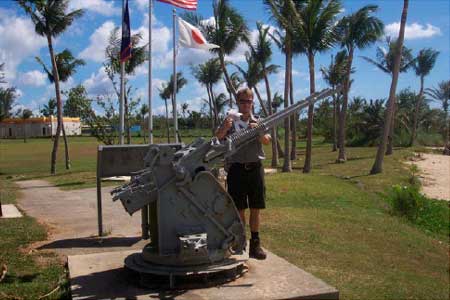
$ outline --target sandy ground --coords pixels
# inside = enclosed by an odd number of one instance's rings
[[[439,154],[433,154],[421,153],[416,156],[413,163],[417,165],[420,171],[420,175],[422,178],[422,192],[428,197],[450,201],[450,156],[447,156]]]

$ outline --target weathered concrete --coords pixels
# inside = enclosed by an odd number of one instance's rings
[[[22,215],[15,205],[11,204],[3,204],[2,206],[1,204],[2,213],[2,217],[1,215],[0,219],[5,218],[18,218],[22,217]]]
[[[291,264],[267,250],[268,256],[265,261],[258,261],[251,259],[247,262],[248,272],[242,277],[230,283],[210,288],[190,290],[180,290],[166,291],[150,290],[139,287],[136,283],[127,281],[127,274],[123,266],[124,258],[135,251],[115,252],[69,256],[68,260],[70,276],[72,296],[74,300],[89,299],[168,299],[191,300],[195,299],[210,300],[214,299],[229,300],[243,299],[250,300],[289,299],[339,299],[339,293],[336,289],[328,285],[321,280]]]
[[[49,238],[39,249],[51,249],[67,255],[119,250],[140,249],[145,245],[145,241],[139,242],[141,233],[141,215],[137,212],[131,217],[125,212],[120,202],[112,202],[109,192],[113,187],[102,188],[104,229],[107,234],[105,238],[98,238],[96,196],[96,188],[68,191],[63,191],[43,180],[17,181],[21,189],[21,195],[18,200],[18,204],[27,214],[36,218],[47,225],[50,231]]]

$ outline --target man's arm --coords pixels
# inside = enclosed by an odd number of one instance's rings
[[[225,138],[228,133],[228,132],[232,126],[233,122],[234,121],[230,118],[226,118],[220,127],[216,130],[215,135],[219,140],[221,140]]]

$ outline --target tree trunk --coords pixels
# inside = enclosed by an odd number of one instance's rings
[[[279,162],[278,161],[277,140],[277,133],[276,126],[271,129],[271,133],[272,141],[271,139],[272,156],[272,160],[271,165],[273,168],[277,167]],[[268,78],[266,71],[265,66],[263,66],[264,79],[266,88],[267,100],[268,107],[269,111],[269,115],[273,114],[272,102],[270,86]]]
[[[167,137],[167,143],[170,143],[170,131],[169,120],[168,115],[169,117],[168,106],[168,102],[167,104],[168,99],[164,99],[165,103],[166,117],[166,121]]]
[[[344,83],[343,100],[342,105],[339,117],[339,150],[337,162],[343,163],[347,160],[345,148],[346,130],[346,117],[348,105],[349,91],[350,89],[352,61],[353,59],[354,49],[352,46],[349,50],[348,64],[347,62],[345,81]]]
[[[237,93],[234,87],[231,82],[231,80],[229,76],[226,68],[224,55],[222,52],[222,50],[220,50],[219,54],[219,58],[222,70],[225,76],[226,82],[226,86],[229,91],[230,92],[232,93],[235,100],[237,100]],[[232,105],[232,100],[230,97],[230,108]]]
[[[396,108],[396,99],[394,96],[394,101],[392,115],[391,124],[389,129],[388,142],[386,151],[385,155],[392,155],[393,153],[393,146],[394,140],[395,126]]]
[[[334,94],[332,95],[333,107],[333,123],[332,136],[333,144],[332,148],[332,152],[336,152],[337,150],[337,120],[336,115],[337,111],[336,102],[336,95]],[[336,86],[332,86],[333,90],[335,87]]]
[[[64,126],[63,118],[61,121],[61,128],[63,135],[63,139],[65,147],[65,164],[66,170],[69,170],[71,167],[71,165],[69,157],[69,152],[67,138]]]
[[[219,122],[218,121],[218,112],[216,100],[214,97],[213,91],[212,88],[212,84],[210,84],[209,89],[211,97],[212,107],[213,105],[214,119],[214,127],[217,127]]]
[[[291,55],[291,48],[290,37],[288,33],[286,33],[285,44],[286,48],[285,63],[286,67],[285,68],[285,79],[284,102],[284,108],[287,108],[289,106],[289,102],[290,76],[291,66],[292,62]],[[284,121],[285,133],[285,138],[284,159],[282,171],[285,172],[291,172],[292,170],[290,156],[290,118],[286,118]]]
[[[209,112],[211,125],[212,135],[213,136],[215,135],[215,131],[217,126],[215,123],[213,116],[213,106],[211,98],[210,90],[208,85],[206,86],[207,90],[208,98],[209,108]]]
[[[450,147],[449,143],[450,131],[450,121],[448,115],[448,110],[445,110],[445,121],[446,125],[444,141],[444,152],[445,154],[445,149],[448,149]]]
[[[296,129],[297,123],[297,113],[295,113],[295,114],[291,116],[291,132],[292,136],[291,138],[292,142],[291,147],[291,160],[295,160],[297,159],[296,146],[297,133]],[[294,103],[294,97],[293,84],[292,71],[290,71],[290,77],[291,75],[290,82],[290,104],[293,105]]]
[[[337,125],[337,129],[336,127],[337,133],[337,137],[336,135],[337,141],[337,149],[341,148],[340,147],[339,132],[340,128],[339,121],[340,123],[341,105],[341,93],[339,93],[335,95],[336,97],[336,109]]]
[[[415,109],[413,117],[413,125],[410,143],[409,146],[414,146],[416,142],[416,137],[418,128],[418,119],[420,107],[423,95],[424,83],[424,76],[420,76],[420,89],[417,101],[416,102]]]
[[[59,79],[59,75],[57,67],[54,53],[52,43],[52,39],[50,35],[47,35],[48,46],[50,54],[52,65],[52,69],[54,80],[55,90],[57,105],[56,104],[57,112],[57,130],[53,145],[51,156],[51,174],[54,175],[56,174],[56,164],[57,152],[59,144],[59,138],[61,133],[62,121],[62,104],[60,92]],[[66,161],[69,159],[66,157]],[[67,154],[68,156],[68,151]]]
[[[266,107],[263,102],[260,94],[259,91],[256,86],[252,87],[254,88],[256,94],[262,110],[266,118],[267,117],[269,116],[269,113]]]
[[[374,174],[381,173],[383,168],[384,153],[392,121],[395,102],[395,96],[398,79],[399,75],[399,71],[401,56],[401,51],[403,44],[404,39],[405,27],[407,17],[408,5],[409,0],[404,0],[404,4],[402,12],[400,28],[399,37],[397,41],[397,49],[396,49],[394,65],[390,90],[388,103],[388,107],[385,116],[385,121],[383,127],[383,135],[379,145],[374,163],[370,172],[370,174]]]
[[[310,104],[308,107],[307,133],[306,155],[304,166],[303,173],[310,173],[312,166],[312,135],[313,125],[314,109],[314,105]],[[308,53],[309,70],[310,84],[310,94],[315,93],[315,74],[314,57],[313,53]]]

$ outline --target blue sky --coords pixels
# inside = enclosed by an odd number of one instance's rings
[[[0,62],[6,62],[7,85],[16,86],[20,95],[16,107],[27,107],[36,112],[54,96],[54,89],[39,66],[33,57],[39,56],[50,66],[47,44],[45,39],[36,35],[31,21],[13,1],[4,0],[0,2]],[[93,0],[71,0],[71,8],[84,8],[87,12],[71,26],[67,32],[57,38],[54,47],[58,53],[67,47],[77,57],[85,59],[86,63],[67,83],[63,83],[62,88],[66,90],[78,84],[84,84],[91,96],[101,95],[111,93],[112,87],[102,68],[104,57],[104,50],[110,30],[121,23],[121,1]],[[448,0],[410,0],[405,45],[413,50],[414,56],[421,48],[432,47],[440,52],[436,65],[425,81],[426,87],[434,86],[440,81],[449,79],[450,62],[449,57],[449,23],[450,7]],[[157,94],[158,87],[169,78],[172,68],[172,7],[156,1],[154,5],[153,44],[153,100],[154,114],[163,114],[163,102]],[[386,98],[390,88],[390,77],[358,57],[363,55],[375,58],[376,46],[384,46],[383,39],[373,46],[357,52],[354,64],[356,71],[351,96],[362,96],[369,99]],[[192,77],[190,64],[202,63],[212,55],[200,50],[180,48],[177,68],[188,78],[188,83],[178,96],[178,104],[187,102],[190,109],[199,110],[203,102],[202,98],[207,98],[206,90]],[[380,7],[377,16],[385,23],[387,35],[397,35],[403,0],[371,1],[343,1],[344,10],[341,16],[355,11],[366,4],[376,4]],[[261,0],[233,0],[231,4],[243,14],[254,35],[257,21],[272,25],[268,14]],[[148,0],[130,0],[130,13],[132,32],[142,32],[146,44],[148,37]],[[307,95],[309,90],[308,64],[304,56],[294,57],[294,82],[295,98],[300,99]],[[147,103],[147,64],[144,64],[130,80],[138,95],[142,98],[141,103]],[[282,92],[284,79],[284,57],[273,44],[273,63],[281,66],[279,73],[270,77],[272,90]],[[336,47],[328,51],[316,55],[316,89],[327,87],[320,76],[319,68],[329,64],[331,55],[340,50]],[[409,87],[417,91],[420,83],[412,70],[400,76],[398,90]],[[205,18],[212,17],[212,0],[199,0],[198,12]],[[241,45],[228,59],[245,67],[244,53],[247,49],[245,45]],[[214,87],[216,93],[225,91],[225,84],[221,83]],[[264,87],[261,81],[260,88],[264,98]],[[235,67],[229,66],[230,73],[236,71]],[[180,13],[184,10],[176,9]]]

